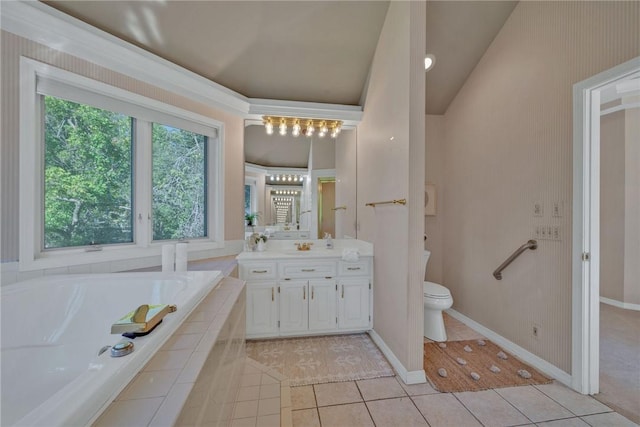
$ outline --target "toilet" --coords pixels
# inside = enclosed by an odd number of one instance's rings
[[[451,307],[453,303],[453,299],[449,290],[445,287],[439,284],[427,281],[424,281],[423,285],[424,321],[424,336],[429,339],[438,342],[442,342],[447,340],[442,311]],[[425,274],[431,251],[425,250],[423,255],[425,270]]]

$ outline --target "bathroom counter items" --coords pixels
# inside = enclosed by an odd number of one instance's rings
[[[370,243],[351,239],[333,240],[334,249],[326,249],[324,240],[314,240],[310,250],[298,251],[292,242],[280,241],[268,241],[267,250],[260,252],[242,252],[237,256],[240,279],[247,281],[247,338],[262,338],[284,336],[300,336],[367,331],[372,327],[373,277],[373,248]]]
[[[333,239],[334,249],[327,249],[325,246],[325,240],[321,239],[315,240],[310,240],[268,240],[265,251],[259,252],[245,251],[240,253],[237,257],[238,262],[252,260],[289,259],[312,258],[341,258],[344,253],[354,254],[355,253],[362,257],[369,257],[373,256],[373,245],[366,241],[351,239]],[[296,243],[305,243],[307,242],[312,243],[310,251],[298,251],[296,248]]]

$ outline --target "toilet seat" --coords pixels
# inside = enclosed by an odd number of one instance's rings
[[[446,299],[451,298],[450,291],[445,287],[439,284],[427,281],[425,281],[423,285],[423,289],[424,297],[432,298],[437,299]]]

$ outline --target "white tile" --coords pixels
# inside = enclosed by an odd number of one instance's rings
[[[258,400],[253,400],[255,401],[250,401],[236,402],[233,415],[233,419],[239,418],[257,417],[258,407]]]
[[[399,398],[370,401],[366,402],[366,405],[376,426],[380,427],[410,426],[415,427],[422,426],[429,427],[424,418],[413,403],[409,397],[404,398]]]
[[[260,399],[279,397],[280,395],[280,387],[279,383],[275,383],[277,384],[264,384],[260,386]]]
[[[176,333],[179,334],[204,334],[207,330],[209,326],[209,322],[200,321],[202,322],[186,322],[182,324]]]
[[[520,425],[530,423],[528,419],[493,390],[485,390],[487,391],[454,393],[454,394],[463,404],[480,422],[486,426],[507,426]]]
[[[431,394],[415,396],[412,399],[419,410],[425,418],[431,427],[463,426],[468,427],[476,426],[480,427],[481,425],[465,407],[452,394],[446,393],[438,393],[436,394]]]
[[[243,387],[248,386],[253,386],[260,385],[261,383],[261,375],[263,374],[258,373],[256,374],[246,374],[241,377],[241,381],[240,385]]]
[[[257,418],[255,417],[247,417],[249,418],[245,418],[233,419],[231,422],[231,427],[255,427],[257,422]]]
[[[280,401],[279,397],[276,398],[260,399],[258,405],[258,416],[271,415],[280,413]]]
[[[141,399],[145,398],[165,396],[167,395],[171,387],[175,382],[181,370],[170,370],[168,371],[159,371],[143,372],[137,375],[134,379],[123,391],[118,397],[117,400]]]
[[[162,403],[163,399],[161,396],[160,398],[140,399],[124,401],[114,401],[93,425],[94,427],[133,426],[147,426]]]
[[[167,370],[182,369],[186,364],[193,351],[189,349],[185,350],[161,351],[156,353],[144,369],[144,371]]]
[[[18,275],[18,281],[24,281],[29,280],[34,278],[43,277],[43,270],[35,270],[31,271],[27,271],[19,272]]]
[[[150,426],[157,427],[165,426],[169,427],[175,425],[181,411],[185,404],[194,384],[186,383],[183,384],[174,384],[150,423]]]
[[[250,386],[246,387],[240,387],[236,400],[236,401],[257,400],[259,399],[260,390],[260,386]]]
[[[175,335],[168,339],[161,349],[162,350],[168,350],[195,349],[202,337],[202,334]]]
[[[258,416],[257,421],[256,427],[279,427],[281,426],[280,421],[280,414],[275,414],[273,415]]]
[[[86,264],[83,265],[78,265],[70,266],[69,265],[68,270],[70,274],[87,274],[91,273],[91,266]]]
[[[209,329],[203,334],[201,339],[197,347],[196,346],[196,351],[200,351],[209,352],[213,347],[217,340],[219,336],[220,330],[218,329]]]
[[[637,427],[637,425],[623,416],[617,413],[613,412],[608,413],[591,415],[582,417],[582,421],[583,420],[593,427]]]
[[[545,422],[535,424],[539,427],[590,427],[587,423],[581,420],[580,418],[575,417],[573,418],[558,420],[556,420]]]
[[[69,272],[68,267],[61,267],[57,268],[47,269],[44,270],[44,274],[45,276],[54,275],[58,275],[69,274]]]
[[[600,413],[612,411],[606,406],[592,397],[578,393],[558,383],[550,383],[552,384],[538,385],[534,386],[548,396],[578,416]]]
[[[180,374],[178,378],[179,383],[191,382],[195,382],[202,369],[207,358],[208,354],[207,352],[194,352],[191,356]]]
[[[573,414],[537,389],[532,386],[520,386],[518,387],[497,388],[495,391],[514,406],[532,421],[537,422],[553,420],[573,417]]]

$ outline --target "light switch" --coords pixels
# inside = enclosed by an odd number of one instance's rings
[[[562,217],[563,215],[563,203],[560,201],[555,201],[554,203],[553,201],[552,212],[552,217]]]
[[[538,201],[535,201],[533,205],[533,213],[534,217],[542,217],[544,214],[544,207],[542,202]]]

